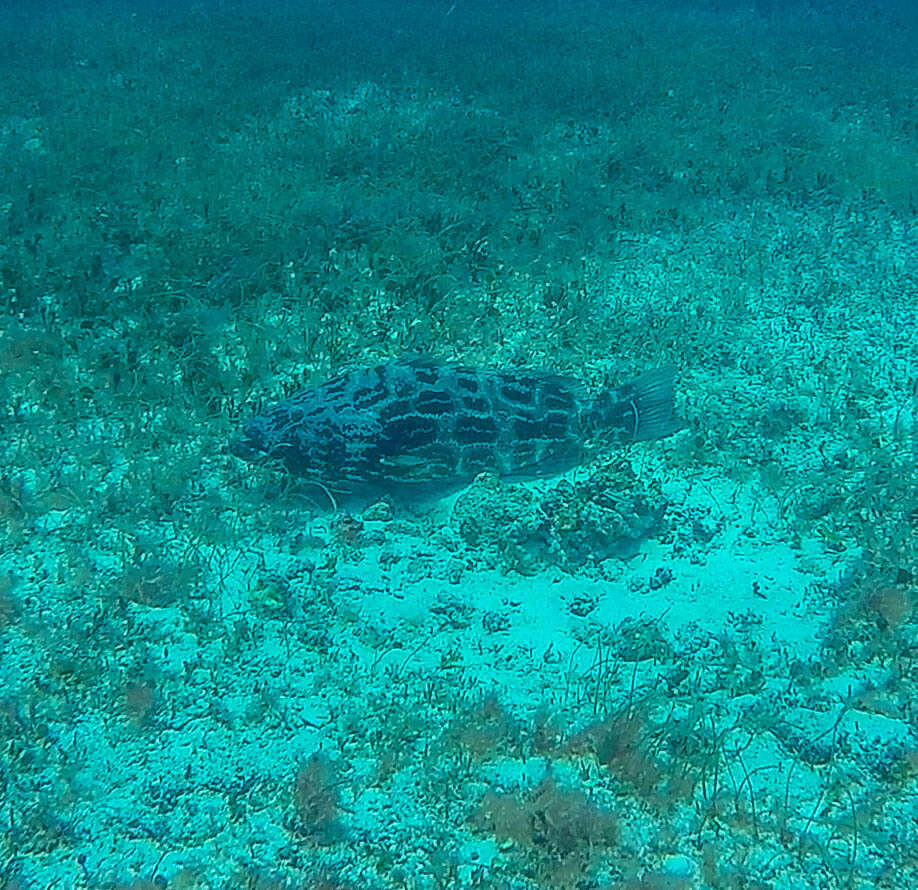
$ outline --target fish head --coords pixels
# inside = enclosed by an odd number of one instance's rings
[[[269,450],[258,436],[256,430],[250,429],[250,425],[246,425],[242,432],[231,440],[228,447],[230,454],[248,462],[256,462],[266,459],[269,455]]]
[[[329,470],[344,463],[346,443],[341,433],[329,419],[329,412],[316,409],[315,405],[293,398],[253,417],[243,424],[240,433],[227,445],[231,454],[250,463],[276,463],[284,465],[293,474],[303,476],[324,476]]]
[[[229,451],[233,455],[248,462],[263,462],[269,460],[283,460],[284,443],[277,424],[273,420],[270,415],[259,415],[246,422],[237,436],[229,442]]]

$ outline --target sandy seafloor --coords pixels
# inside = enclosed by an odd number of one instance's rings
[[[908,8],[759,4],[551,5],[491,22],[476,6],[417,10],[418,29],[384,3],[364,20],[308,3],[309,16],[222,4],[153,14],[118,6],[4,21],[3,208],[0,423],[0,889],[481,888],[845,890],[918,887],[917,435],[918,124]],[[346,512],[329,511],[321,489],[233,459],[224,445],[255,406],[348,368],[418,352],[480,366],[541,368],[576,375],[592,388],[673,362],[685,430],[668,440],[595,455],[564,477],[512,483],[485,476],[458,492],[412,507],[383,501]],[[561,111],[539,97],[583,80]],[[385,38],[402,44],[398,58],[373,54]],[[343,47],[332,79],[322,45]],[[353,51],[353,21],[372,36]],[[265,27],[277,43],[244,42]]]

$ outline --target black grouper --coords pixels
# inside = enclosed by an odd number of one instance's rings
[[[651,370],[630,383],[592,396],[573,378],[527,371],[482,370],[429,359],[412,359],[342,373],[317,387],[300,392],[249,420],[229,449],[241,459],[279,461],[293,474],[311,479],[333,493],[362,495],[397,494],[455,488],[487,470],[504,477],[534,477],[558,473],[581,462],[587,441],[616,444],[661,438],[678,431],[684,425],[675,412],[672,368]]]

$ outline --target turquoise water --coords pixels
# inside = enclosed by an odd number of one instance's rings
[[[918,739],[915,600],[918,571],[918,338],[918,121],[914,8],[825,2],[241,3],[6,4],[0,21],[0,888],[357,890],[471,887],[684,890],[700,888],[906,888],[918,883]],[[338,373],[420,355],[477,368],[565,375],[591,394],[672,364],[683,431],[661,440],[616,446],[585,440],[582,461],[567,473],[522,481],[487,472],[449,494],[348,505],[321,480],[239,460],[227,447],[249,416]]]

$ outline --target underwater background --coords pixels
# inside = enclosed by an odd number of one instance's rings
[[[823,0],[663,0],[95,3],[5,2],[0,15],[0,880],[2,890],[387,890],[458,888],[608,890],[918,887],[918,226],[918,8],[912,3]],[[349,512],[328,501],[321,485],[235,458],[226,445],[258,408],[348,370],[421,354],[474,367],[562,372],[594,391],[673,364],[684,430],[669,439],[601,450],[565,475],[522,483],[485,473],[457,492],[407,506],[384,499]]]

